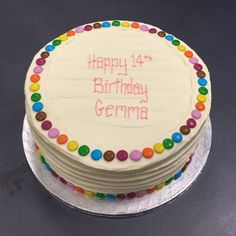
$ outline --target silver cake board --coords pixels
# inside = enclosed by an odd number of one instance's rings
[[[72,208],[89,214],[110,217],[123,217],[139,215],[160,207],[172,201],[185,192],[197,178],[200,174],[207,161],[208,155],[210,150],[212,133],[211,122],[209,117],[205,124],[203,132],[198,145],[192,158],[192,160],[188,167],[179,179],[173,181],[162,189],[146,195],[140,198],[136,198],[129,200],[117,200],[113,201],[103,200],[88,197],[71,189],[53,177],[41,162],[36,152],[33,140],[31,135],[27,118],[25,117],[23,125],[22,137],[25,155],[28,163],[33,173],[41,184],[42,184],[49,193],[61,202]]]

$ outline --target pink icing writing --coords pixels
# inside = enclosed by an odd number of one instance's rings
[[[93,55],[89,54],[88,63],[88,68],[91,69],[99,69],[103,70],[104,73],[109,73],[111,74],[116,73],[117,75],[121,75],[125,76],[128,74],[127,71],[127,62],[126,58],[110,57],[106,57],[98,56],[97,57],[95,53],[91,54]]]
[[[110,104],[104,105],[101,99],[97,99],[96,103],[95,104],[95,112],[97,116],[102,116],[118,118],[130,119],[133,118],[139,120],[147,120],[148,118],[148,107],[144,106],[134,106],[126,105],[114,104]]]
[[[148,91],[147,86],[146,84],[142,84],[134,81],[132,78],[124,80],[122,79],[116,79],[111,81],[103,79],[99,77],[97,77],[93,79],[94,86],[92,87],[94,88],[93,93],[106,94],[113,94],[127,96],[138,96],[139,102],[142,103],[147,103],[148,101]]]

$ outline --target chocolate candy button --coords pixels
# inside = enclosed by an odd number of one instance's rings
[[[42,121],[46,119],[47,116],[45,112],[41,111],[36,114],[36,118],[38,121]]]
[[[189,127],[185,125],[184,125],[180,127],[180,132],[184,135],[188,135],[190,132],[190,127]]]
[[[46,58],[49,57],[50,54],[48,53],[50,52],[44,51],[40,54],[42,58]]]
[[[114,159],[115,155],[115,153],[113,151],[109,150],[105,152],[103,156],[106,161],[112,161]]]

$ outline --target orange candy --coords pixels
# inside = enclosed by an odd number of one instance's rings
[[[148,189],[146,190],[147,194],[153,193],[156,189],[156,186],[150,189]]]
[[[195,106],[197,110],[202,111],[206,108],[205,107],[204,103],[199,102],[198,104],[197,102]]]
[[[84,193],[84,189],[80,188],[82,187],[77,186],[76,188],[75,186],[75,189],[77,192]]]
[[[139,24],[135,22],[134,21],[131,25],[131,27],[136,29],[139,28]]]
[[[154,153],[153,149],[149,148],[144,148],[142,154],[144,157],[149,159],[150,157],[151,159]]]
[[[32,76],[31,74],[30,80],[35,83],[39,81],[40,80],[40,76],[37,74],[33,74]]]
[[[68,141],[68,137],[66,135],[62,134],[57,137],[57,142],[60,144],[64,144]]]
[[[74,36],[75,34],[75,32],[71,30],[67,32],[67,36]]]
[[[193,55],[194,54],[190,51],[185,51],[184,53],[186,57],[191,58]]]

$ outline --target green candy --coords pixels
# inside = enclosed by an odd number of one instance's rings
[[[163,144],[166,149],[170,149],[173,148],[174,144],[173,140],[167,138],[167,140],[166,138],[163,142]]]
[[[176,46],[180,45],[180,41],[175,39],[175,40],[172,41],[172,44]]]
[[[84,145],[80,146],[78,151],[81,156],[86,156],[90,151],[89,147],[87,145]]]
[[[55,40],[51,43],[55,46],[57,46],[61,44],[61,40],[57,39]]]
[[[200,87],[198,90],[200,94],[204,95],[208,94],[208,89],[204,87]]]
[[[173,179],[173,177],[169,178],[169,179],[165,181],[165,185],[167,185],[171,183]]]
[[[115,20],[115,21],[112,22],[112,26],[120,26],[120,21]]]
[[[101,193],[96,193],[95,196],[99,199],[104,199],[105,198],[105,194]]]
[[[37,93],[33,93],[31,96],[31,100],[34,102],[36,102],[40,100],[41,98],[41,94]]]
[[[46,164],[46,161],[43,155],[41,155],[41,158],[40,156],[42,163]]]

